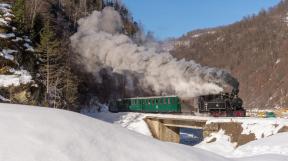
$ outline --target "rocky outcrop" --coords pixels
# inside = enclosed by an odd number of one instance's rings
[[[241,122],[214,122],[216,123],[212,123],[206,124],[206,125],[203,130],[203,138],[210,137],[212,133],[216,133],[222,130],[226,133],[224,134],[228,136],[231,138],[230,142],[238,144],[235,146],[240,146],[245,144],[251,141],[253,141],[257,139],[255,133],[252,132],[248,134],[244,133],[243,135],[243,130],[244,130]],[[280,130],[277,131],[277,133],[286,132],[288,132],[288,124],[287,126],[283,126]],[[209,142],[217,141],[216,140],[216,138],[211,138]],[[263,135],[262,133],[262,137],[266,137]],[[274,125],[277,126],[279,125]]]
[[[252,134],[242,134],[243,129],[241,125],[241,123],[232,122],[228,123],[227,122],[223,123],[219,122],[221,123],[214,123],[208,124],[204,127],[203,132],[204,139],[206,137],[212,136],[211,135],[212,133],[216,133],[222,129],[223,131],[224,129],[225,134],[231,138],[231,142],[233,143],[237,143],[237,146],[239,146],[247,143],[251,141],[256,140],[255,134],[251,133]],[[216,137],[215,140],[216,142]]]

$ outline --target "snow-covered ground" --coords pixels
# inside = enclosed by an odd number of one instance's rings
[[[288,119],[280,118],[258,118],[248,117],[240,118],[230,117],[220,118],[210,117],[206,117],[187,115],[160,114],[155,114],[133,113],[111,113],[106,109],[109,109],[105,105],[99,105],[94,108],[89,108],[81,110],[83,114],[108,122],[112,123],[119,124],[123,127],[130,129],[145,135],[152,136],[146,124],[143,119],[148,116],[151,116],[167,118],[175,118],[199,120],[207,120],[207,124],[219,122],[234,122],[241,123],[243,130],[242,134],[248,134],[252,133],[256,135],[256,139],[261,139],[259,138],[265,137],[276,134],[279,130],[285,126],[288,126]],[[99,107],[100,106],[101,111],[101,112],[98,111]]]
[[[251,142],[241,146],[234,151],[231,156],[235,157],[244,156],[250,156],[262,154],[280,154],[287,155],[287,159],[288,157],[288,133],[280,133],[269,137],[254,141]]]
[[[143,119],[148,116],[152,116],[170,118],[179,118],[192,119],[207,120],[207,124],[218,122],[237,122],[242,123],[243,130],[242,134],[254,133],[257,140],[253,142],[237,147],[236,148],[237,143],[231,143],[229,136],[225,135],[225,131],[221,130],[217,133],[213,133],[210,137],[206,138],[200,143],[194,146],[194,147],[212,152],[229,158],[250,157],[246,160],[257,160],[253,156],[261,154],[276,154],[287,155],[286,157],[288,158],[288,133],[276,134],[284,125],[288,126],[288,119],[276,118],[223,118],[205,117],[186,115],[157,114],[129,113],[111,113],[107,111],[107,107],[103,106],[99,111],[99,107],[87,109],[82,111],[82,113],[101,120],[112,123],[116,124],[147,136],[152,136],[148,128]],[[193,134],[181,134],[185,137],[194,138]],[[264,147],[260,150],[256,150],[259,148]],[[278,144],[280,139],[282,142]],[[272,157],[270,155],[266,158]],[[274,135],[270,137],[270,135]],[[268,149],[272,149],[271,151]]]
[[[134,132],[113,124],[108,123],[89,117],[77,113],[61,110],[20,105],[4,104],[0,104],[0,160],[11,161],[96,161],[145,161],[149,160],[156,161],[248,161],[288,161],[287,156],[275,154],[254,156],[251,158],[226,158],[210,152],[193,147],[172,143],[162,142]]]
[[[108,111],[108,107],[104,105],[100,105],[101,107],[100,113],[98,110],[99,107],[98,106],[93,108],[84,108],[81,112],[81,113],[106,122],[113,123],[119,125],[128,129],[139,133],[148,136],[152,136],[150,131],[147,125],[143,119],[147,116],[145,114],[137,113],[112,113]]]
[[[230,140],[231,140],[229,136],[225,135],[225,131],[224,130],[220,130],[220,131],[216,133],[212,133],[210,137],[205,138],[200,144],[196,145],[195,146],[195,147],[209,151],[225,156],[228,156],[233,153],[236,147],[236,145],[235,143],[231,143]],[[216,140],[213,140],[214,139]]]
[[[248,157],[265,154],[278,154],[285,155],[288,159],[288,133],[279,133],[272,136],[256,140],[235,148],[236,146],[237,145],[230,142],[230,137],[224,134],[224,130],[223,132],[222,130],[217,133],[212,134],[212,136],[207,138],[201,143],[195,146],[195,147],[206,150],[231,158]],[[213,138],[217,138],[216,141],[209,143]]]
[[[248,134],[252,133],[255,134],[256,138],[257,139],[261,139],[261,138],[270,136],[278,133],[279,130],[285,126],[288,126],[288,119],[278,118],[257,118],[247,117],[245,118],[213,118],[208,120],[207,123],[208,124],[215,122],[236,122],[241,123],[243,129],[242,134]]]

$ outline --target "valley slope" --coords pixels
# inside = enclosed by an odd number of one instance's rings
[[[190,32],[173,42],[173,47],[172,51],[175,56],[180,59],[184,58],[188,60],[194,60],[201,64],[213,67],[223,68],[230,71],[240,81],[240,95],[244,100],[246,108],[261,108],[288,107],[288,74],[287,69],[288,57],[288,1],[282,1],[280,4],[266,11],[261,11],[258,15],[254,15],[243,18],[243,20],[227,26]]]

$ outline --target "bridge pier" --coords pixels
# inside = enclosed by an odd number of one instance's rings
[[[206,120],[197,120],[177,119],[170,119],[164,118],[150,117],[146,117],[145,120],[154,138],[164,141],[178,143],[180,142],[180,128],[190,128],[203,129],[206,123]]]
[[[146,118],[145,121],[147,124],[154,138],[158,139],[162,141],[165,141],[179,143],[180,141],[180,128],[178,127],[165,126],[161,120],[156,119],[152,119]]]

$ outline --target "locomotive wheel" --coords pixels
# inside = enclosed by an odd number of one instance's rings
[[[211,111],[210,114],[211,116],[216,117],[223,117],[227,116],[227,112],[225,111]]]
[[[233,114],[234,117],[245,117],[246,115],[246,114],[245,110],[236,110],[238,111],[234,111]]]
[[[234,116],[234,112],[232,111],[227,111],[226,114],[227,117],[233,117]]]

